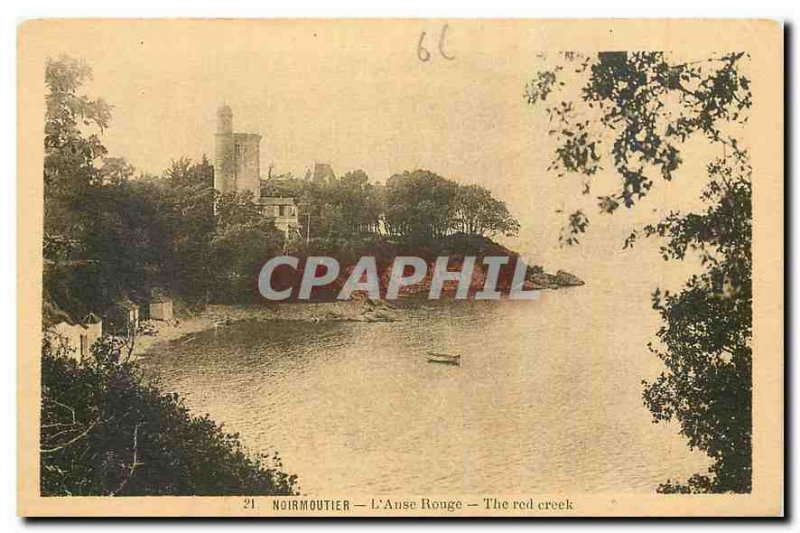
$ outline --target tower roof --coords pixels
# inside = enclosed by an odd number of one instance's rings
[[[223,115],[232,116],[232,109],[227,105],[223,105],[218,108],[217,113],[219,115]]]

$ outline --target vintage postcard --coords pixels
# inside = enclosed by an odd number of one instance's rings
[[[445,517],[780,516],[784,513],[783,265],[783,27],[765,20],[75,20],[27,20],[18,27],[19,374],[18,511],[23,516]]]

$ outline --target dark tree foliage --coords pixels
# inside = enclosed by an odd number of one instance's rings
[[[85,316],[89,311],[99,313],[117,299],[130,297],[146,299],[156,288],[191,305],[202,305],[213,299],[228,301],[244,295],[256,295],[257,272],[264,260],[281,251],[283,236],[269,220],[259,214],[251,198],[244,195],[220,195],[213,189],[213,167],[204,156],[198,163],[184,157],[174,160],[161,177],[139,175],[125,158],[109,157],[99,135],[110,123],[110,106],[101,99],[92,100],[80,93],[83,84],[91,78],[91,70],[85,63],[66,57],[48,61],[46,70],[47,96],[44,179],[45,185],[44,287],[46,297],[74,316]]]
[[[46,260],[63,260],[82,252],[81,245],[86,235],[90,230],[91,212],[75,208],[83,204],[83,198],[93,185],[97,185],[101,179],[96,164],[108,153],[99,138],[98,133],[109,126],[111,107],[101,99],[92,100],[77,93],[81,86],[91,78],[91,70],[85,62],[64,56],[56,60],[50,59],[46,62],[45,81],[47,87],[44,148],[44,255]],[[88,135],[83,135],[81,130],[87,128],[94,131]]]
[[[458,188],[456,183],[429,171],[419,170],[395,175],[387,181],[386,223],[389,234],[397,236],[403,236],[414,242],[428,242],[446,235],[455,216],[455,200]]]
[[[413,243],[428,243],[458,232],[480,236],[517,235],[520,225],[510,214],[504,202],[495,199],[486,188],[475,185],[461,185],[425,169],[393,175],[386,183],[386,192],[385,222],[388,233]]]
[[[173,161],[160,179],[153,179],[143,186],[151,204],[156,206],[157,214],[152,219],[152,235],[156,251],[156,262],[150,270],[156,278],[152,284],[167,288],[173,294],[191,304],[204,304],[213,288],[215,265],[209,260],[212,237],[216,228],[214,213],[213,167],[204,155],[200,161],[194,162],[185,156]]]
[[[258,299],[257,284],[258,274],[265,261],[281,252],[285,236],[275,228],[273,220],[262,215],[254,203],[251,192],[216,194],[216,226],[210,236],[207,261],[213,269],[208,278],[211,283],[210,295],[214,301],[231,303]]]
[[[480,236],[517,235],[520,226],[509,212],[505,203],[494,198],[489,190],[477,185],[463,185],[429,171],[420,169],[390,176],[385,185],[371,183],[363,170],[350,171],[341,177],[332,176],[301,179],[285,177],[271,181],[267,189],[270,195],[297,197],[300,208],[301,235],[309,235],[315,249],[343,251],[377,244],[379,236],[414,244],[429,244],[448,235],[463,233]]]
[[[320,249],[343,248],[358,244],[378,234],[380,230],[380,219],[383,203],[381,186],[370,182],[367,173],[359,169],[338,176],[334,175],[299,178],[290,175],[280,176],[267,181],[262,191],[271,196],[287,196],[295,198],[299,207],[300,236],[312,238]]]
[[[112,301],[130,296],[148,298],[155,287],[188,302],[206,303],[213,287],[219,297],[242,292],[243,280],[254,280],[250,294],[256,294],[257,267],[280,249],[282,237],[271,221],[259,215],[251,199],[241,195],[221,196],[213,190],[213,168],[205,158],[197,164],[184,157],[173,162],[162,178],[136,176],[133,167],[122,158],[110,158],[98,135],[109,125],[110,107],[100,99],[91,100],[78,92],[92,74],[86,63],[66,57],[48,61],[45,74],[48,90],[45,129],[44,199],[45,211],[43,250],[45,265],[43,276],[44,300],[76,318],[91,312],[101,314]],[[135,365],[120,359],[122,347],[107,340],[93,346],[93,357],[79,363],[69,357],[46,337],[42,352],[41,491],[43,495],[184,495],[293,494],[295,478],[282,473],[279,458],[249,457],[242,448],[236,435],[226,434],[207,417],[193,417],[175,395],[164,395],[141,381]]]
[[[42,388],[40,454],[40,492],[44,496],[242,495],[296,495],[296,477],[283,472],[279,455],[249,455],[242,446],[237,435],[225,432],[207,416],[192,416],[176,394],[162,394],[155,388],[142,382],[138,368],[126,359],[125,346],[105,338],[94,345],[91,356],[80,363],[66,353],[58,340],[46,335],[42,349]]]
[[[669,480],[658,487],[660,492],[748,492],[752,490],[752,405],[751,172],[747,154],[729,132],[747,119],[746,112],[752,103],[748,77],[744,75],[746,56],[740,52],[693,62],[671,61],[667,54],[656,52],[607,52],[591,58],[568,52],[553,68],[541,72],[525,87],[528,103],[539,105],[569,83],[581,83],[580,97],[544,105],[552,127],[549,132],[558,142],[550,168],[561,176],[570,173],[583,177],[583,195],[591,193],[591,178],[608,164],[621,179],[618,189],[596,197],[600,213],[612,213],[622,206],[630,208],[649,192],[659,178],[668,181],[676,177],[683,161],[681,154],[687,141],[698,136],[722,154],[708,162],[702,199],[707,209],[699,213],[672,211],[662,220],[633,231],[623,245],[631,247],[639,236],[662,238],[661,254],[664,260],[683,260],[689,253],[699,256],[703,270],[689,279],[678,294],[655,290],[652,304],[664,321],[657,333],[660,343],[651,343],[650,350],[661,359],[667,369],[652,383],[644,382],[643,401],[653,414],[654,422],[677,420],[690,446],[704,451],[714,461],[707,474],[696,474],[685,483]],[[589,225],[583,209],[571,214],[561,240],[566,244],[576,244]]]

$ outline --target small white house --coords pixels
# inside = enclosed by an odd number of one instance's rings
[[[173,310],[173,303],[171,299],[160,297],[156,297],[149,302],[149,315],[151,320],[171,321],[174,319]]]
[[[93,313],[90,313],[83,319],[82,324],[85,328],[86,341],[88,349],[91,349],[93,343],[102,337],[102,319],[97,315]]]
[[[276,228],[288,235],[292,231],[296,230],[299,226],[299,214],[298,207],[293,197],[261,196],[258,202],[260,212],[265,216],[273,218]]]
[[[56,341],[63,350],[71,357],[80,360],[90,355],[92,346],[102,335],[102,321],[98,316],[91,313],[81,322],[75,320],[62,312],[61,314],[51,317],[50,323],[45,324],[48,331],[55,335]]]
[[[105,317],[107,334],[127,336],[134,336],[138,327],[140,318],[139,313],[139,306],[126,298],[121,298],[106,310]]]

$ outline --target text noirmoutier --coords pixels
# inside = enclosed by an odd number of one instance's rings
[[[394,260],[386,290],[381,294],[378,271],[375,256],[361,256],[338,293],[337,299],[348,300],[353,293],[363,291],[373,300],[384,298],[388,300],[398,299],[401,288],[417,284],[424,280],[427,274],[428,265],[423,258],[412,256],[397,256]],[[301,261],[298,257],[282,255],[272,258],[263,265],[258,278],[258,288],[261,295],[270,301],[284,301],[294,296],[299,300],[309,300],[314,288],[329,285],[339,277],[340,265],[336,259],[324,256],[311,256],[306,259],[298,292],[293,296],[294,287],[279,289],[273,288],[272,279],[274,271],[279,268],[288,268],[296,272]],[[457,283],[455,299],[465,299],[469,296],[472,277],[476,262],[476,256],[464,256],[461,271],[448,271],[449,256],[438,256],[434,264],[428,298],[440,299],[445,282],[452,281]],[[511,260],[506,256],[484,256],[481,261],[486,268],[483,288],[472,295],[475,300],[496,300],[501,298],[502,293],[497,287],[501,268]],[[518,258],[507,297],[516,300],[529,300],[538,298],[539,290],[524,290],[528,266]]]

